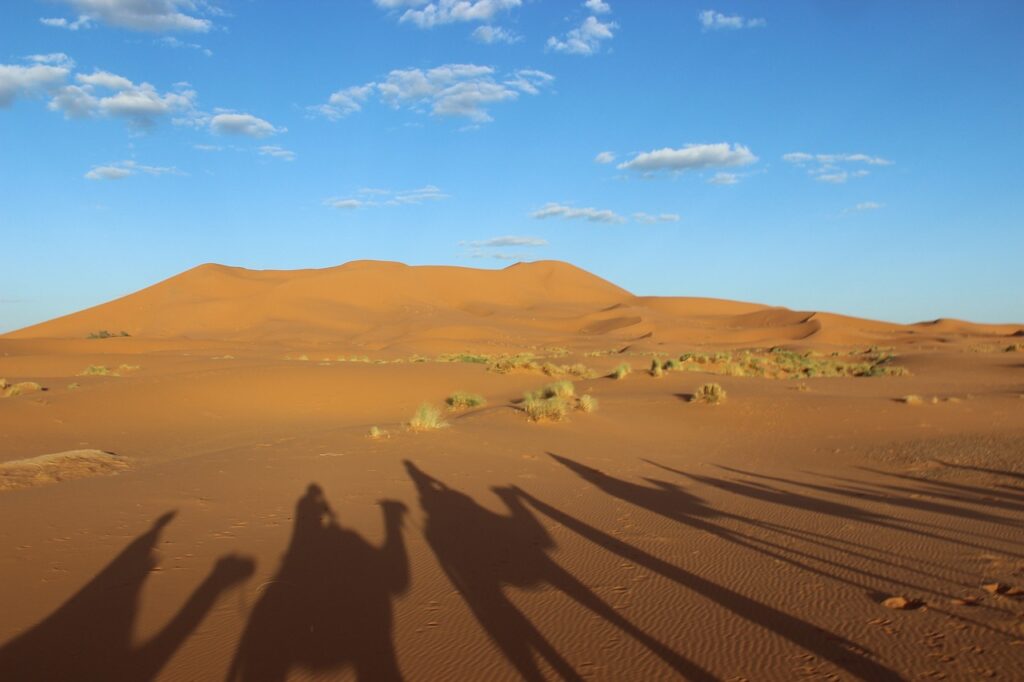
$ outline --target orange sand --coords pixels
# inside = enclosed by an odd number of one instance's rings
[[[1019,679],[1024,661],[1024,427],[1024,352],[1005,352],[1022,325],[980,325],[948,319],[908,326],[712,299],[638,297],[565,263],[540,262],[495,271],[358,262],[324,270],[259,272],[204,265],[122,299],[0,337],[0,378],[38,382],[47,390],[0,398],[0,463],[87,449],[98,459],[44,456],[45,473],[26,477],[23,462],[0,469],[19,472],[19,484],[0,488],[0,680],[569,679]],[[909,376],[781,380],[673,371],[658,379],[643,373],[653,354],[774,347],[842,354],[869,346],[890,347]],[[626,379],[578,379],[577,392],[596,396],[601,409],[560,423],[528,423],[516,401],[550,379],[539,373],[490,373],[483,364],[411,360],[446,353],[515,353],[528,350],[563,365],[581,361],[604,375],[625,360],[635,369]],[[450,428],[413,434],[401,426],[424,400],[439,405],[456,389],[483,394],[488,405],[448,415]],[[710,380],[729,392],[722,406],[689,403],[685,397]],[[91,365],[104,365],[121,376],[78,375]],[[100,329],[131,334],[125,338],[85,339]],[[373,424],[390,431],[390,438],[366,438]],[[896,401],[909,394],[924,398],[919,406]]]

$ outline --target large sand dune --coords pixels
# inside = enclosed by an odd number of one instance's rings
[[[322,270],[258,272],[216,265],[201,266],[124,298],[0,337],[0,378],[39,389],[0,393],[0,680],[363,680],[668,679],[779,680],[1020,679],[1024,656],[1024,364],[1019,325],[983,325],[951,320],[904,325],[715,299],[640,297],[563,262],[519,264],[500,271],[358,262]],[[557,423],[531,423],[523,412],[522,394],[553,380],[539,368],[583,364],[590,370],[575,387],[599,401],[599,410]],[[414,432],[403,425],[424,400],[439,406],[456,389],[482,394],[487,405],[445,413],[448,428]],[[878,376],[735,372],[751,359],[823,366],[879,362]],[[705,382],[719,382],[729,395],[720,406],[688,401]],[[535,357],[515,372],[492,371],[487,361],[524,351]],[[651,377],[648,365],[695,352],[682,369]],[[606,376],[626,361],[634,371],[620,381]],[[102,329],[128,337],[87,338]],[[387,431],[389,437],[368,438],[371,425]]]

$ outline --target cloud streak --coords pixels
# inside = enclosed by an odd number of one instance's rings
[[[679,148],[667,147],[637,154],[629,161],[619,164],[616,168],[647,173],[654,173],[664,171],[672,171],[677,172],[710,168],[743,166],[755,163],[759,159],[746,146],[726,143],[692,144]]]
[[[609,224],[618,224],[627,222],[626,218],[608,209],[584,208],[577,208],[555,202],[551,202],[530,214],[533,219],[545,219],[555,217],[566,219],[581,219],[589,222]]]
[[[44,25],[72,30],[91,27],[93,23],[100,22],[112,26],[131,30],[153,32],[173,31],[208,32],[214,26],[211,20],[196,15],[201,7],[216,13],[212,5],[191,0],[59,0],[77,13],[77,18],[71,22],[65,18],[44,18],[40,20]]]
[[[500,78],[493,67],[470,64],[447,64],[426,70],[416,68],[392,70],[384,80],[346,88],[334,92],[325,104],[315,105],[309,108],[310,112],[334,121],[361,110],[366,102],[373,96],[394,109],[404,109],[436,116],[466,118],[476,123],[493,121],[489,111],[493,105],[518,99],[523,94],[534,96],[540,94],[555,78],[540,70],[520,69]]]
[[[715,30],[735,30],[749,28],[758,28],[765,27],[767,23],[765,19],[761,18],[747,18],[737,15],[726,15],[720,12],[713,10],[704,10],[697,13],[698,20],[704,31]]]

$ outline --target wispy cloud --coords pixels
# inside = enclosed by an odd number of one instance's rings
[[[554,202],[550,202],[540,209],[530,214],[532,218],[541,219],[556,217],[567,219],[582,219],[590,222],[611,224],[626,223],[626,218],[608,209],[584,208],[578,208]]]
[[[192,0],[58,0],[76,12],[78,18],[71,20],[62,17],[40,19],[44,25],[72,30],[91,27],[93,23],[98,22],[121,28],[139,31],[175,31],[208,32],[213,26],[212,21],[197,15],[203,13],[217,15],[218,11],[211,3]]]
[[[644,224],[679,222],[681,218],[678,214],[672,213],[663,213],[655,215],[644,212],[636,212],[631,216],[636,222]]]
[[[164,46],[177,49],[188,49],[197,51],[208,57],[213,56],[213,51],[199,44],[190,42],[183,41],[173,36],[165,36],[157,40],[157,43]]]
[[[426,185],[417,189],[396,191],[384,189],[370,188],[362,188],[356,191],[357,197],[337,197],[326,199],[323,204],[331,207],[341,209],[354,209],[387,206],[413,205],[447,199],[451,197],[435,185]]]
[[[599,164],[609,164],[614,162],[616,158],[615,153],[610,151],[602,151],[595,156],[594,161]]]
[[[263,145],[258,148],[258,153],[262,156],[268,156],[287,161],[294,161],[297,156],[295,152],[275,145]]]
[[[281,133],[286,132],[287,128],[280,128],[276,127],[266,120],[247,113],[223,112],[215,115],[209,120],[209,128],[213,133],[225,135],[238,135],[256,138],[262,138]]]
[[[484,240],[477,240],[460,242],[460,245],[476,248],[526,247],[542,247],[548,245],[548,241],[542,238],[526,236],[502,236]]]
[[[874,201],[866,201],[857,204],[853,207],[846,210],[845,212],[860,212],[878,210],[884,208],[885,205]]]
[[[495,44],[499,43],[510,44],[515,44],[522,40],[521,36],[501,27],[489,25],[478,26],[471,34],[471,37],[478,42],[486,44]]]
[[[725,172],[718,172],[707,181],[711,184],[722,185],[730,185],[737,184],[739,180],[737,174]]]
[[[595,54],[600,51],[602,42],[610,40],[614,37],[614,30],[618,28],[617,24],[611,21],[603,22],[593,15],[610,13],[611,9],[609,4],[600,0],[586,0],[584,7],[594,13],[586,17],[579,26],[570,30],[561,38],[553,36],[549,37],[546,43],[547,49],[569,54],[588,56]]]
[[[662,171],[681,171],[720,167],[733,167],[754,164],[758,159],[746,146],[726,143],[692,144],[679,148],[664,148],[636,154],[632,159],[616,166],[620,169],[651,173]]]
[[[427,29],[440,25],[461,22],[491,22],[499,13],[521,6],[523,0],[438,0],[431,2],[424,0],[373,0],[377,6],[391,11],[406,10],[399,15],[399,22],[410,23],[420,28]]]
[[[782,155],[783,160],[801,167],[807,167],[807,172],[818,181],[833,184],[842,184],[853,178],[863,177],[869,175],[869,171],[862,167],[858,168],[854,166],[888,166],[893,164],[892,160],[860,153],[825,154],[814,154],[803,152],[793,152]]]
[[[698,20],[704,30],[735,30],[747,28],[758,28],[766,26],[766,20],[762,18],[747,18],[737,15],[726,15],[720,12],[713,10],[704,10],[697,13]]]
[[[83,177],[90,180],[117,180],[142,173],[155,176],[166,175],[186,175],[175,167],[167,167],[144,165],[131,160],[125,160],[105,165],[95,166],[85,173]]]
[[[312,113],[336,120],[362,109],[364,103],[373,95],[392,108],[406,108],[416,112],[426,112],[438,116],[467,118],[476,123],[492,121],[488,109],[495,104],[518,99],[522,94],[537,95],[555,79],[543,71],[528,69],[515,70],[499,80],[493,67],[470,64],[448,64],[426,70],[416,68],[391,71],[383,81],[345,88],[332,94],[326,103],[308,108]]]

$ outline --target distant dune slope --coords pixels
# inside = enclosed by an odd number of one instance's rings
[[[902,325],[746,303],[703,298],[639,297],[569,263],[546,261],[515,264],[500,271],[442,266],[409,266],[395,262],[354,261],[334,268],[285,271],[258,271],[213,264],[202,265],[122,298],[4,335],[10,339],[47,338],[80,339],[97,330],[124,331],[139,339],[214,339],[257,343],[298,342],[349,345],[367,348],[437,349],[525,344],[628,342],[757,345],[804,343],[843,345],[871,342],[897,343],[918,340],[947,340],[951,337],[1011,335],[1021,328],[1015,325],[981,325],[951,320]]]

